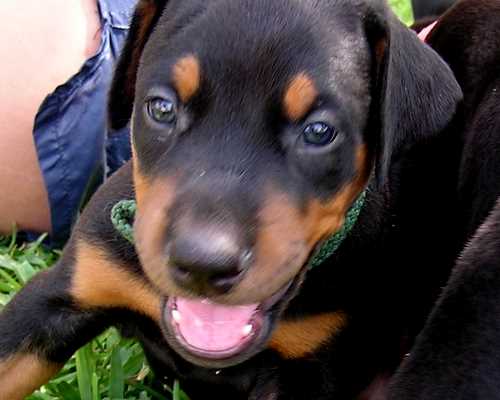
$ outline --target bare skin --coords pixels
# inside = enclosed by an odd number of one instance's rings
[[[21,3],[17,0],[1,0],[0,5],[0,13],[3,17],[2,35],[0,35],[0,52],[3,56],[0,70],[0,233],[10,233],[14,223],[19,229],[40,232],[51,232],[50,212],[47,193],[39,165],[33,138],[33,122],[42,101],[59,85],[64,83],[79,70],[84,62],[97,51],[100,43],[100,24],[97,7],[97,0],[26,0]]]

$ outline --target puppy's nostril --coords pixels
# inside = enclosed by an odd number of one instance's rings
[[[209,278],[210,284],[219,291],[224,293],[227,292],[239,282],[242,276],[243,272],[240,270],[236,270],[231,273],[217,274],[214,275]]]

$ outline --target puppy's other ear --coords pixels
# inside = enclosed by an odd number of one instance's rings
[[[146,43],[150,35],[157,23],[165,7],[168,0],[140,0],[135,10],[128,36],[116,68],[109,96],[108,111],[109,122],[111,130],[118,130],[126,126],[131,117],[135,92],[135,87],[137,71],[142,53]]]
[[[380,131],[377,167],[377,177],[380,184],[385,182],[392,159],[417,143],[439,134],[451,121],[462,98],[462,92],[451,70],[438,54],[427,45],[421,42],[417,35],[402,24],[391,11],[386,10],[372,18],[368,18],[367,35],[371,45],[374,59],[375,91],[374,100],[378,105]]]

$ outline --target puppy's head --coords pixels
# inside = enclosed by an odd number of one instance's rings
[[[446,66],[408,30],[399,24],[383,4],[346,1],[235,0],[205,1],[200,0],[166,1],[141,0],[138,6],[130,34],[116,73],[110,101],[111,125],[118,129],[131,120],[135,190],[138,207],[135,228],[136,246],[146,275],[165,296],[163,329],[170,345],[185,358],[202,366],[217,367],[232,365],[246,359],[263,348],[289,298],[298,290],[305,268],[316,247],[342,227],[347,210],[365,188],[374,168],[383,183],[393,157],[423,138],[437,134],[451,118],[460,92]]]

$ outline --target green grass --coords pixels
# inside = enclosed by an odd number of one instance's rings
[[[413,22],[414,18],[413,17],[413,13],[410,0],[389,0],[390,5],[391,5],[396,13],[400,18],[400,19],[408,25],[409,25]]]
[[[140,345],[134,341],[122,339],[116,329],[110,329],[77,352],[64,367],[57,377],[39,391],[28,398],[30,400],[165,400],[165,396],[158,393],[149,386],[153,378],[145,359]],[[41,244],[41,240],[33,243],[18,245],[14,234],[11,238],[0,238],[0,309],[4,307],[10,300],[36,273],[53,265],[59,257],[59,252],[46,250]],[[172,390],[165,388],[171,395],[172,400],[189,400],[183,391],[176,384]]]
[[[28,400],[144,400],[166,399],[162,395],[154,391],[150,386],[153,377],[145,360],[141,347],[133,341],[122,339],[115,329],[111,329],[78,351],[65,366],[58,376],[40,390],[28,398]],[[18,245],[14,234],[11,238],[0,238],[0,309],[22,288],[24,284],[38,272],[53,265],[59,256],[59,252],[46,250],[39,241],[34,243]],[[398,15],[405,23],[410,24],[413,18],[409,0],[389,0]],[[188,400],[187,395],[181,390],[177,382],[173,388],[165,388],[171,395],[171,400]]]

